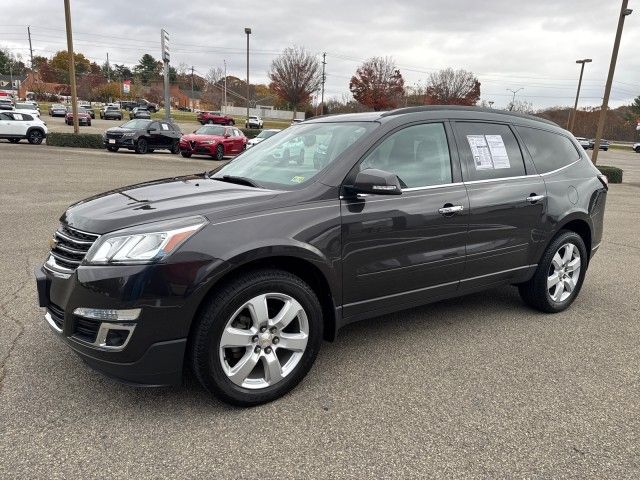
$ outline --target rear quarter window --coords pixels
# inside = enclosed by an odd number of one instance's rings
[[[568,165],[576,161],[581,157],[573,142],[569,138],[559,134],[534,128],[517,126],[516,128],[524,144],[531,156],[537,171],[541,174],[553,171]]]

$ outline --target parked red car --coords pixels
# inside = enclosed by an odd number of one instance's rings
[[[216,160],[222,160],[225,156],[238,154],[246,149],[247,138],[238,128],[225,126],[211,125],[206,125],[201,127],[193,133],[182,136],[179,143],[181,155],[187,159],[193,154],[213,156]]]
[[[212,124],[231,125],[235,125],[234,119],[230,116],[224,115],[220,112],[212,112],[200,112],[197,117],[197,120],[202,124]]]
[[[79,125],[83,125],[91,126],[91,118],[90,114],[83,110],[79,108],[78,111],[78,121]],[[71,107],[67,107],[67,112],[65,116],[65,123],[68,125],[73,125],[73,113]]]

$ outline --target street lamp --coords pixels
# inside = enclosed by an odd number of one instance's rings
[[[246,79],[247,83],[246,88],[246,122],[248,123],[249,118],[250,98],[249,100],[250,95],[249,72],[249,37],[252,32],[250,27],[245,27],[244,31],[247,36],[247,59],[246,66],[247,70],[246,75]]]
[[[568,131],[572,131],[575,123],[575,119],[577,115],[577,108],[583,74],[585,63],[589,63],[592,62],[592,59],[583,59],[581,60],[576,60],[576,64],[581,64],[580,74],[579,79],[576,96],[574,107],[572,112],[570,112],[567,127]]]
[[[608,102],[616,63],[622,31],[624,23],[624,18],[632,13],[632,9],[627,8],[628,4],[628,0],[622,0],[622,2],[613,50],[604,95],[595,138],[592,157],[592,161],[594,165],[596,164],[599,150],[600,143],[606,115],[606,111],[608,107]]]
[[[509,110],[513,110],[513,109],[515,105],[515,99],[516,93],[524,89],[524,87],[522,87],[515,90],[507,88],[507,90],[512,92],[513,94],[513,96],[511,106]]]

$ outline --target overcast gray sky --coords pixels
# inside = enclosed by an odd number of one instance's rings
[[[144,52],[160,57],[159,28],[166,28],[171,36],[172,65],[183,63],[194,66],[198,73],[205,74],[210,67],[221,66],[226,58],[229,74],[245,78],[245,26],[251,26],[251,82],[266,82],[271,59],[289,45],[300,45],[319,55],[327,53],[327,97],[340,97],[348,92],[348,81],[360,62],[372,56],[393,56],[408,86],[425,81],[429,72],[445,67],[462,68],[473,71],[481,82],[482,99],[495,101],[495,106],[505,106],[512,94],[506,90],[522,88],[517,98],[530,101],[537,107],[572,104],[579,71],[576,58],[592,58],[594,62],[586,66],[580,105],[600,105],[612,48],[620,5],[618,0],[445,0],[408,0],[379,2],[360,0],[286,0],[217,2],[212,0],[160,1],[109,0],[105,1],[71,0],[75,49],[102,65],[108,52],[112,63],[135,64]],[[3,15],[0,21],[0,46],[10,48],[28,61],[27,25],[31,25],[34,54],[49,56],[66,47],[63,2],[48,0],[2,0]],[[640,94],[640,2],[630,1],[629,7],[637,10],[626,19],[611,99],[613,106],[627,103]]]

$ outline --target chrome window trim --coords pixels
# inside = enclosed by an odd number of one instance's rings
[[[442,188],[452,186],[464,186],[463,182],[452,182],[454,183],[449,183],[443,184],[433,185],[417,187],[412,187],[404,188],[403,187],[402,192],[408,192],[426,190],[431,189]]]
[[[464,181],[463,184],[475,184],[495,182],[499,181],[512,180],[530,178],[535,178],[541,176],[538,174],[531,174],[533,175],[528,175],[508,177],[503,177],[491,179],[486,179],[470,181]]]
[[[579,158],[573,162],[569,164],[554,170],[540,174],[540,176],[545,176],[550,175],[565,169],[581,161],[582,159],[583,158]]]

